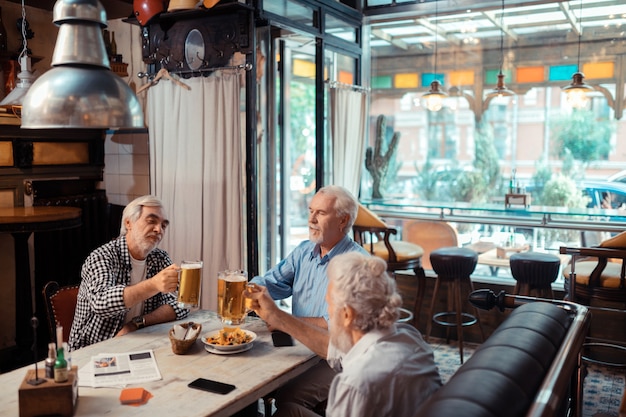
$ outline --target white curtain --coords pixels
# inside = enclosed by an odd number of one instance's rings
[[[241,136],[240,91],[241,75],[230,71],[214,73],[211,77],[199,77],[181,80],[191,87],[190,91],[168,80],[162,80],[148,90],[148,121],[150,145],[150,160],[151,192],[162,199],[170,220],[170,225],[160,246],[168,252],[175,263],[185,260],[202,260],[204,264],[201,308],[217,309],[217,271],[225,269],[244,269],[244,190],[242,173],[245,158]]]
[[[363,91],[355,91],[349,87],[331,86],[330,91],[331,129],[333,149],[333,184],[344,186],[356,196],[358,195],[362,169],[364,165],[364,155],[367,115],[367,94]]]

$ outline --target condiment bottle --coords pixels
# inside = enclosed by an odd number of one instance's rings
[[[45,376],[50,379],[54,379],[54,370],[56,358],[56,350],[55,343],[48,343],[48,356],[45,361]]]
[[[115,38],[115,32],[112,31],[111,34],[111,50],[112,60],[114,61],[117,54],[117,46]]]
[[[67,342],[63,342],[63,345],[65,357],[67,363],[67,367],[68,371],[71,371],[72,366],[72,362],[71,353],[69,349],[69,346]]]
[[[67,362],[64,356],[64,349],[62,345],[57,350],[57,357],[55,362],[54,371],[54,381],[60,383],[68,381],[68,375]]]

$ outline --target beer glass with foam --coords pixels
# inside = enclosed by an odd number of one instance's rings
[[[182,261],[180,265],[179,278],[178,303],[179,306],[185,308],[194,308],[199,306],[201,288],[202,278],[202,273],[203,261]]]
[[[244,323],[248,309],[246,305],[246,301],[243,293],[248,283],[248,279],[247,272],[242,270],[228,270],[218,272],[218,313],[223,323],[227,325],[238,325]]]

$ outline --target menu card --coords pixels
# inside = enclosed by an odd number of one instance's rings
[[[79,386],[94,387],[111,387],[124,386],[128,384],[139,383],[158,380],[162,379],[154,354],[152,350],[147,350],[138,352],[122,353],[103,353],[92,357],[90,362],[79,370]]]

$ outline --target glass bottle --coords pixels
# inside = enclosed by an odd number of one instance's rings
[[[117,56],[117,46],[115,38],[115,32],[113,31],[111,31],[111,57],[114,62],[115,59],[116,54]]]
[[[2,10],[0,6],[0,54],[4,54],[8,51],[7,40],[7,34],[4,24],[3,26],[2,15]]]
[[[54,368],[54,381],[60,383],[68,381],[68,375],[67,362],[64,356],[64,348],[62,346],[57,349],[57,355]]]
[[[45,361],[45,376],[50,379],[54,379],[54,370],[56,359],[56,350],[55,343],[48,343],[48,356]]]

